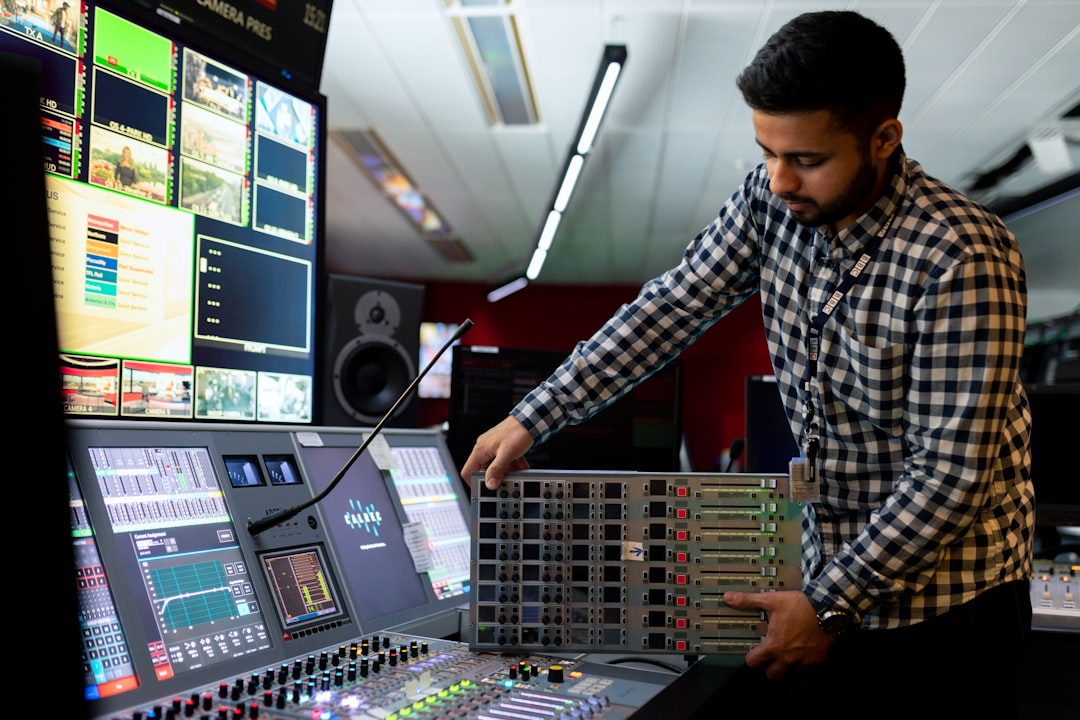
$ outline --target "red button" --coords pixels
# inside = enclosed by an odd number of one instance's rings
[[[676,562],[687,562],[688,554],[684,552],[676,552]]]
[[[681,531],[676,531],[676,540],[684,541],[688,539],[688,532],[684,530],[679,530]]]
[[[682,487],[678,487],[680,488],[676,488],[676,497],[688,497],[688,488]]]
[[[687,509],[681,508],[676,510],[676,518],[683,519],[687,518]]]

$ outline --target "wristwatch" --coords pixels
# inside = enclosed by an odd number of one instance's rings
[[[831,636],[836,636],[851,629],[854,623],[854,619],[852,614],[846,611],[838,609],[829,609],[818,614],[818,623],[821,630],[825,633]]]

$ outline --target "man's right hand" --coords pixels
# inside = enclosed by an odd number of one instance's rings
[[[485,485],[490,490],[494,490],[501,484],[506,473],[511,471],[526,470],[529,466],[524,456],[533,444],[533,438],[523,425],[514,417],[509,416],[501,422],[479,436],[461,472],[462,478],[471,485],[471,478],[473,473],[481,470],[485,471]]]

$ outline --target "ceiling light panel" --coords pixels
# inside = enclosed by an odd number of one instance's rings
[[[516,20],[510,0],[446,0],[447,8],[479,94],[492,125],[535,125],[538,120],[531,80],[523,55]]]
[[[363,172],[416,228],[436,251],[446,259],[453,262],[469,262],[473,260],[471,252],[452,231],[424,194],[415,185],[373,130],[334,131],[331,136],[351,150],[351,156]]]

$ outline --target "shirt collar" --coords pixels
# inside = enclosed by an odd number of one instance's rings
[[[891,173],[882,194],[872,207],[856,219],[856,221],[841,231],[833,240],[833,244],[844,247],[850,256],[854,257],[858,255],[870,239],[878,234],[887,223],[896,224],[895,216],[899,209],[908,185],[906,166],[906,156],[902,149],[898,149],[890,161]],[[827,227],[823,226],[817,228],[819,233],[828,236]]]

